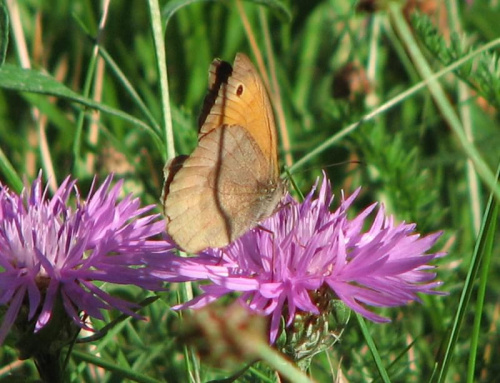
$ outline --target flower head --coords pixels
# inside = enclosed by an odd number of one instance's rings
[[[140,200],[129,196],[118,202],[122,181],[111,186],[113,176],[108,176],[96,191],[93,185],[87,201],[81,201],[75,182],[68,177],[61,185],[51,199],[47,198],[47,189],[42,189],[41,174],[33,183],[30,191],[24,190],[19,196],[0,184],[0,305],[8,305],[0,331],[0,345],[14,323],[24,302],[27,307],[27,320],[36,320],[35,332],[43,328],[50,320],[59,299],[68,316],[81,328],[88,328],[81,316],[81,312],[99,319],[103,319],[101,311],[115,308],[130,315],[136,315],[133,310],[136,305],[112,296],[95,285],[95,281],[134,285],[147,289],[160,289],[159,281],[151,272],[156,254],[168,252],[172,245],[162,240],[154,241],[149,238],[164,232],[164,223],[155,215],[146,215],[154,206],[140,207]],[[68,202],[71,196],[76,197],[76,207],[72,208]]]
[[[434,289],[441,283],[434,281],[435,273],[428,272],[428,262],[442,254],[426,254],[442,233],[432,234],[422,238],[415,231],[416,225],[403,223],[395,224],[393,218],[386,216],[383,206],[379,209],[368,231],[363,231],[366,218],[374,211],[376,204],[371,205],[354,219],[347,218],[347,211],[359,193],[359,189],[347,199],[342,198],[340,207],[332,213],[329,209],[333,199],[330,185],[325,176],[317,198],[313,198],[315,193],[315,187],[300,204],[288,195],[280,211],[224,249],[211,249],[197,257],[177,259],[173,272],[166,278],[173,281],[196,280],[209,280],[209,284],[201,286],[203,294],[177,308],[195,308],[202,307],[226,294],[236,291],[241,292],[240,301],[250,309],[272,317],[270,338],[273,343],[279,331],[281,316],[286,316],[286,326],[290,325],[299,311],[303,313],[320,314],[322,307],[318,298],[326,289],[353,310],[374,321],[388,321],[367,309],[366,305],[377,306],[397,306],[419,299],[417,293],[435,294]]]

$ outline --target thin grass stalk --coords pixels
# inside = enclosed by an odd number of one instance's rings
[[[16,50],[20,64],[22,68],[31,69],[31,62],[27,46],[26,39],[23,29],[17,1],[13,0],[8,0],[7,5],[9,12]],[[42,164],[49,184],[49,188],[53,191],[57,190],[57,181],[48,145],[43,122],[41,120],[41,114],[38,108],[32,106],[31,111],[34,122],[37,126],[37,135]],[[32,172],[36,173],[36,169],[32,169]]]
[[[491,262],[496,229],[497,219],[493,219],[490,223],[489,232],[486,242],[483,258],[481,262],[481,275],[479,279],[479,287],[477,293],[474,322],[472,328],[472,332],[470,340],[469,355],[467,374],[467,383],[473,383],[475,380],[475,370],[478,351],[479,341],[481,334],[481,320],[484,315],[483,309],[489,278],[489,273]],[[496,202],[492,217],[498,217],[499,211],[499,204]]]
[[[478,273],[480,265],[489,244],[489,236],[494,234],[492,221],[498,219],[498,202],[493,193],[490,193],[490,197],[484,214],[480,232],[476,241],[474,251],[471,258],[470,265],[454,318],[448,332],[447,337],[442,346],[442,352],[436,363],[431,382],[445,382],[449,367],[450,367],[454,349],[455,349],[462,324],[463,324]],[[500,175],[500,163],[496,173],[497,180]]]
[[[496,198],[500,200],[500,188],[497,186],[495,177],[475,147],[468,141],[463,129],[462,124],[445,94],[440,84],[433,78],[433,74],[430,67],[419,48],[412,34],[399,4],[391,3],[389,9],[394,25],[410,54],[420,75],[424,78],[427,83],[429,90],[443,117],[452,129],[459,141],[468,158],[472,160],[478,173],[487,186],[492,190]]]
[[[175,157],[175,150],[171,111],[170,104],[168,78],[166,62],[165,42],[163,33],[160,8],[157,0],[148,0],[148,4],[150,15],[151,25],[155,49],[157,70],[159,75],[160,95],[162,107],[162,123],[166,150],[166,154],[163,155],[165,160],[169,160]]]
[[[306,164],[319,154],[351,133],[364,123],[373,119],[379,115],[388,111],[392,108],[423,89],[427,87],[427,82],[433,80],[437,80],[443,76],[463,65],[483,52],[494,48],[500,45],[500,37],[473,51],[440,71],[435,73],[425,81],[422,81],[403,92],[362,117],[360,121],[353,123],[349,125],[318,146],[303,157],[295,162],[290,169],[292,173]]]
[[[466,166],[466,173],[469,195],[471,216],[474,233],[476,237],[479,232],[481,221],[482,202],[478,177],[472,161],[468,158]],[[472,98],[471,93],[467,85],[461,81],[457,80],[458,84],[458,111],[464,128],[465,134],[470,143],[474,144],[474,136],[470,105],[468,101]],[[462,34],[463,30],[459,13],[459,8],[456,0],[447,0],[447,9],[449,16],[450,26],[454,33]]]
[[[279,83],[276,74],[276,65],[274,57],[274,51],[271,43],[271,39],[267,17],[266,13],[263,7],[259,7],[259,17],[264,35],[264,41],[267,54],[272,87],[270,92],[277,117],[278,125],[280,132],[281,142],[285,155],[285,163],[289,168],[293,163],[293,159],[291,151],[291,147],[283,105]]]
[[[355,315],[367,345],[371,353],[377,368],[380,377],[384,383],[390,383],[391,381],[385,368],[382,362],[380,355],[373,339],[371,336],[365,321],[363,317],[359,314],[355,312]]]
[[[104,59],[107,65],[111,70],[130,96],[137,106],[141,111],[144,115],[148,122],[151,126],[157,133],[161,132],[160,128],[156,120],[136,90],[130,82],[117,64],[104,47],[100,47],[99,51],[99,55]]]

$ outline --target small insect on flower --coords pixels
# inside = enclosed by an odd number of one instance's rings
[[[326,294],[342,301],[348,307],[373,321],[389,321],[367,309],[367,305],[382,307],[396,306],[419,300],[417,293],[440,294],[434,290],[442,283],[434,280],[436,274],[428,271],[433,268],[427,264],[444,253],[426,253],[435,243],[441,233],[434,233],[421,238],[415,231],[416,224],[394,223],[392,216],[386,216],[384,208],[380,207],[369,229],[363,232],[365,221],[375,208],[376,204],[371,205],[352,220],[347,217],[348,210],[359,193],[359,189],[347,199],[342,198],[340,207],[332,213],[329,208],[333,200],[330,186],[325,174],[318,196],[314,198],[316,186],[301,204],[287,195],[283,209],[224,249],[209,249],[199,256],[192,258],[180,258],[170,265],[175,268],[164,278],[173,281],[206,280],[210,283],[199,286],[204,292],[194,299],[175,308],[200,308],[231,292],[241,292],[240,302],[252,310],[270,317],[270,342],[274,343],[280,331],[281,318],[285,317],[286,327],[290,326],[298,314],[322,315],[331,305],[322,298]]]
[[[60,317],[57,311],[58,307],[76,327],[90,329],[82,318],[86,316],[103,319],[101,311],[115,309],[132,316],[139,317],[134,311],[137,305],[112,296],[94,283],[105,282],[124,285],[135,285],[145,289],[156,290],[161,288],[159,280],[150,272],[161,259],[158,255],[167,253],[173,246],[167,241],[150,239],[162,233],[165,227],[158,214],[147,215],[155,206],[140,207],[140,200],[129,195],[118,202],[122,188],[121,180],[111,187],[113,176],[108,176],[100,187],[95,190],[95,179],[86,201],[82,201],[74,180],[67,177],[52,197],[48,197],[48,191],[42,187],[41,174],[33,183],[30,191],[25,189],[19,196],[0,184],[0,307],[4,306],[5,313],[0,330],[0,344],[3,342],[14,324],[30,324],[22,330],[37,333],[47,325],[54,316]],[[76,201],[70,205],[70,199]]]

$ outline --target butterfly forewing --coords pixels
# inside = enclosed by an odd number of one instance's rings
[[[273,176],[278,176],[279,172],[277,157],[277,142],[275,124],[272,109],[266,89],[250,59],[241,53],[236,56],[231,75],[224,81],[219,82],[213,78],[209,80],[210,84],[217,84],[218,96],[206,118],[204,124],[200,129],[200,139],[211,130],[224,125],[245,127],[260,147],[265,157],[269,160],[269,164],[272,168]],[[226,76],[228,72],[226,65],[228,64],[219,60],[214,60],[211,73],[222,73],[222,77]],[[210,97],[209,91],[206,100]]]
[[[201,125],[198,146],[188,158],[173,164],[172,169],[167,169],[164,191],[164,210],[167,220],[167,231],[174,241],[184,250],[195,253],[209,247],[222,247],[239,237],[273,212],[281,199],[284,189],[278,174],[276,135],[271,107],[264,87],[254,67],[246,56],[238,53],[232,72],[230,64],[215,59],[210,70],[209,89],[199,121]]]

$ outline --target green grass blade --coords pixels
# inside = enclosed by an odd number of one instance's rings
[[[427,87],[427,81],[437,80],[467,63],[475,57],[488,50],[493,49],[500,45],[500,38],[486,44],[472,52],[443,69],[435,73],[426,81],[422,81],[397,95],[393,98],[373,110],[364,116],[357,122],[351,124],[334,135],[309,152],[291,166],[289,170],[293,173],[300,168],[309,162],[319,154],[335,144],[361,126],[362,124],[370,121],[381,114],[387,112],[413,95]]]
[[[391,381],[383,364],[381,358],[379,354],[376,346],[370,334],[365,322],[363,318],[359,313],[355,313],[357,320],[365,340],[368,347],[372,355],[378,370],[380,377],[383,382],[387,383],[391,382]]]
[[[9,36],[9,21],[8,12],[3,2],[0,5],[0,68],[4,64],[6,56],[8,46]]]
[[[288,22],[292,20],[292,16],[290,8],[283,2],[278,0],[246,0],[249,2],[264,5],[268,7],[272,10],[283,20]],[[176,1],[170,1],[163,9],[162,13],[164,20],[166,27],[170,20],[175,13],[180,9],[191,4],[201,2],[214,2],[219,0],[180,0]]]
[[[290,9],[284,2],[277,0],[245,0],[252,3],[263,5],[269,8],[279,17],[281,21],[286,22],[290,22],[292,19],[292,14]]]
[[[97,24],[93,26],[92,30],[96,30],[95,34],[91,34],[86,23],[77,16],[74,12],[73,17],[80,27],[93,43],[94,48],[93,53],[90,57],[87,63],[82,92],[82,96],[89,97],[95,77],[98,56],[97,56],[95,48],[99,47],[99,39],[95,37],[99,34],[98,28]],[[81,156],[82,140],[85,118],[85,112],[81,110],[75,122],[76,130],[73,142],[73,152],[74,160],[73,171],[75,175],[80,175],[82,168]],[[88,23],[93,24],[94,18],[89,18]],[[101,18],[106,18],[105,14],[101,14]]]
[[[113,59],[106,49],[100,46],[99,53],[118,80],[142,112],[149,123],[157,132],[160,132],[160,128],[156,120],[144,102],[141,98],[136,90],[130,82],[117,64]]]
[[[163,8],[162,15],[164,19],[165,27],[165,31],[167,27],[170,20],[176,12],[182,8],[194,3],[205,2],[214,2],[218,0],[178,0],[176,1],[171,1],[167,3],[167,5]]]
[[[490,249],[491,243],[495,234],[495,226],[494,222],[498,217],[498,210],[499,212],[498,202],[493,193],[491,193],[474,251],[472,255],[471,263],[464,285],[456,313],[454,319],[445,343],[442,348],[444,351],[441,358],[439,358],[434,372],[432,381],[441,383],[446,381],[446,376],[449,369],[460,330],[467,312],[468,306],[474,287],[474,283],[478,274],[481,262]],[[500,174],[500,165],[497,174],[497,180]]]
[[[477,294],[477,298],[474,321],[469,350],[469,357],[467,382],[472,383],[474,382],[474,375],[478,350],[479,339],[481,330],[481,320],[483,317],[483,311],[485,296],[489,278],[488,279],[492,255],[494,238],[496,231],[496,226],[499,209],[499,205],[496,201],[492,216],[495,218],[490,222],[490,226],[487,234],[485,249],[481,264],[481,275],[479,279],[479,288]]]
[[[133,380],[133,381],[143,383],[159,383],[160,381],[134,371],[131,369],[124,368],[118,363],[114,360],[107,360],[102,357],[97,357],[77,350],[73,350],[72,354],[73,358],[104,368],[105,370],[113,372],[121,377]]]
[[[175,156],[175,152],[171,113],[169,95],[169,89],[166,62],[166,55],[165,48],[164,33],[161,22],[161,14],[158,1],[156,0],[149,0],[148,3],[150,14],[150,18],[153,37],[155,47],[156,63],[160,79],[160,93],[162,108],[162,122],[164,133],[166,152],[166,156],[164,153],[164,159],[170,159]]]
[[[14,192],[19,193],[23,187],[23,183],[21,179],[17,174],[14,168],[11,163],[5,155],[1,147],[0,148],[0,169],[5,176],[6,183],[12,186],[11,187]]]
[[[476,170],[482,179],[500,200],[500,188],[497,187],[495,177],[485,161],[471,142],[467,138],[464,132],[461,122],[455,112],[438,81],[434,78],[430,67],[419,48],[407,23],[402,12],[400,5],[393,3],[390,7],[390,12],[396,28],[415,63],[416,68],[427,83],[430,91],[443,117],[452,129],[461,144],[464,151],[474,164]]]
[[[161,141],[157,133],[148,125],[142,121],[122,111],[94,101],[93,100],[82,96],[67,87],[50,76],[33,70],[23,69],[6,63],[0,70],[0,88],[23,92],[35,93],[54,96],[72,101],[80,104],[120,118],[134,125],[143,129],[150,134],[151,137],[161,150],[162,146]]]

